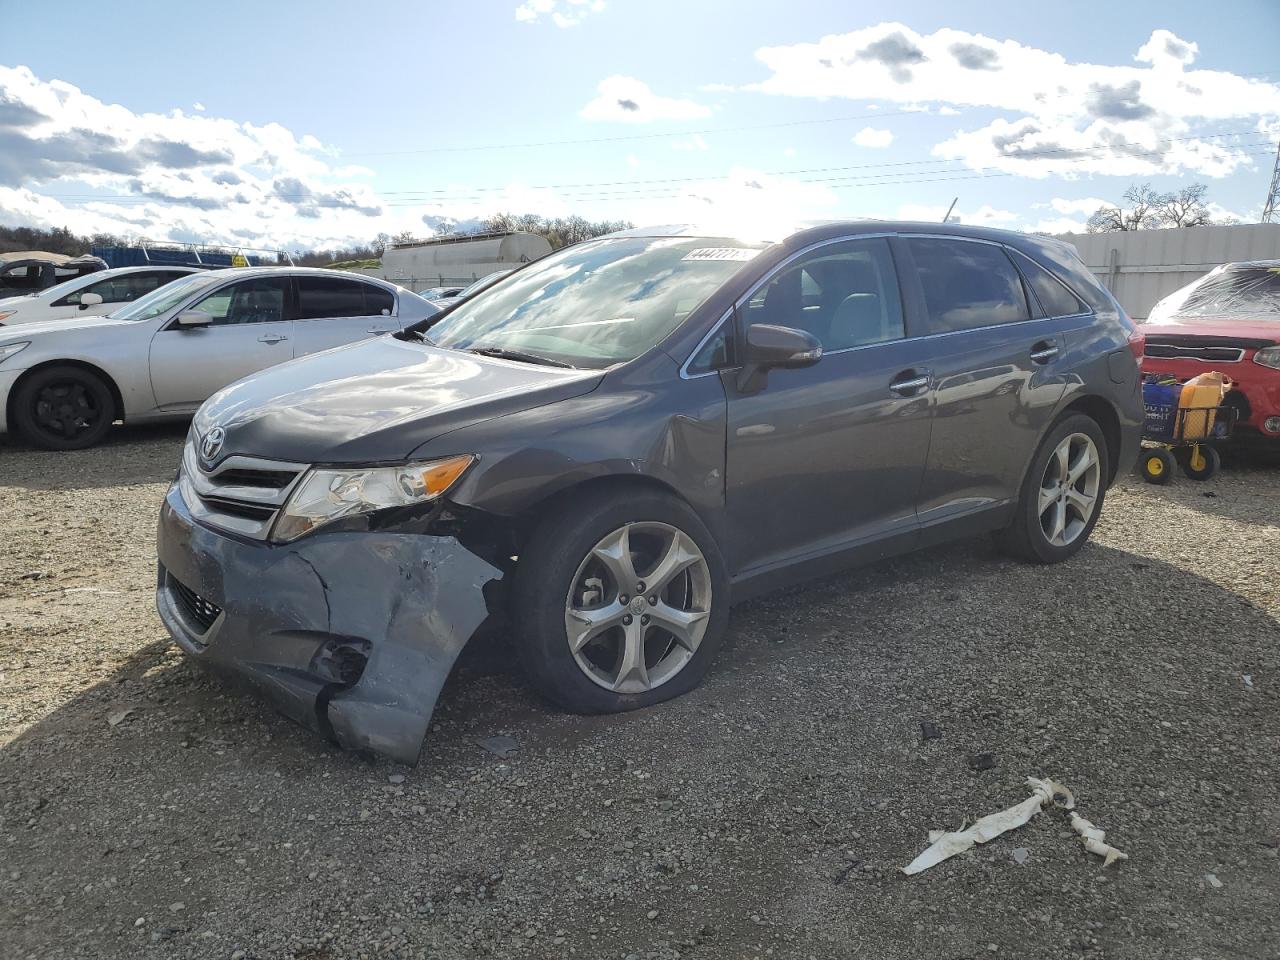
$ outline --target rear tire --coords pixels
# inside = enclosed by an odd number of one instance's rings
[[[41,369],[21,380],[14,393],[11,410],[16,431],[32,445],[48,450],[63,451],[84,449],[100,442],[109,431],[118,414],[112,392],[102,377],[80,367],[64,364]]]
[[[518,651],[530,680],[544,697],[576,713],[611,713],[646,707],[683,694],[700,684],[721,643],[728,618],[728,576],[716,542],[695,512],[679,499],[653,490],[606,488],[563,503],[543,518],[520,553],[513,585],[513,621],[519,633]],[[670,623],[677,632],[664,630],[663,623]],[[664,578],[664,570],[680,570]]]
[[[1143,478],[1149,483],[1155,485],[1166,485],[1172,477],[1176,464],[1175,458],[1171,452],[1163,448],[1143,449],[1140,461],[1140,468]]]
[[[1200,444],[1199,448],[1200,462],[1196,461],[1196,448],[1192,448],[1182,466],[1183,471],[1188,478],[1197,481],[1206,481],[1213,477],[1220,469],[1221,461],[1218,451],[1212,447]]]
[[[1105,438],[1099,425],[1087,415],[1075,413],[1062,417],[1047,433],[1033,458],[1022,485],[1013,523],[997,535],[997,543],[1006,553],[1027,561],[1044,564],[1061,562],[1073,556],[1087,541],[1101,513],[1109,474],[1108,453]]]

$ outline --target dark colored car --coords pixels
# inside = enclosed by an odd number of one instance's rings
[[[1147,341],[1142,366],[1144,372],[1171,376],[1181,382],[1214,369],[1226,375],[1234,384],[1224,401],[1236,409],[1238,417],[1234,430],[1236,439],[1280,449],[1280,260],[1226,263],[1160,301],[1141,328]]]
[[[349,747],[369,748],[410,763],[417,757],[439,690],[464,644],[486,624],[506,623],[532,682],[552,700],[575,712],[607,712],[643,707],[688,691],[700,681],[722,640],[731,601],[848,565],[992,530],[1009,551],[1036,562],[1060,562],[1082,547],[1098,517],[1106,488],[1137,456],[1143,410],[1137,364],[1142,342],[1119,307],[1066,245],[1036,237],[949,225],[846,223],[808,228],[774,243],[701,235],[686,228],[629,231],[560,250],[407,332],[286,364],[228,387],[201,407],[159,521],[158,608],[174,639],[197,661],[249,681],[285,712]]]

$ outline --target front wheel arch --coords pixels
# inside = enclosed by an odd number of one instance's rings
[[[115,418],[122,421],[127,419],[123,396],[114,378],[99,366],[80,360],[51,360],[42,362],[23,371],[9,391],[5,413],[8,426],[12,431],[14,422],[14,405],[22,385],[39,372],[54,367],[72,367],[81,369],[99,378],[106,386],[110,392],[114,406]]]

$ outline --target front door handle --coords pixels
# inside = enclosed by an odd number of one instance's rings
[[[370,334],[375,335],[390,333],[392,331],[387,328],[370,327],[367,332]]]
[[[1029,355],[1031,360],[1035,363],[1041,365],[1046,365],[1055,359],[1059,354],[1059,348],[1053,341],[1045,340],[1037,343],[1033,346]]]
[[[889,386],[890,392],[900,397],[914,397],[929,387],[931,379],[927,371],[907,370],[899,374]]]
[[[271,344],[287,341],[288,337],[277,334],[266,334],[259,338],[258,337],[259,342]]]

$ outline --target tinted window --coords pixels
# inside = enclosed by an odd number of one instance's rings
[[[1002,247],[994,244],[961,240],[912,237],[905,240],[913,256],[928,310],[931,332],[947,332],[1028,320],[1030,313],[1022,281]]]
[[[319,276],[298,276],[297,281],[299,304],[298,319],[311,319],[351,317],[370,315],[365,303],[365,285],[361,282],[342,278]]]
[[[194,304],[189,309],[201,310],[211,314],[213,325],[238,325],[275,322],[286,319],[289,288],[289,278],[277,277],[260,277],[242,281],[220,289]]]
[[[1030,285],[1036,298],[1047,316],[1053,317],[1067,316],[1087,312],[1087,308],[1077,296],[1051,273],[1031,258],[1015,250],[1012,254],[1019,268]]]
[[[903,316],[892,258],[887,241],[880,237],[822,247],[790,264],[751,297],[746,309],[746,322],[775,324],[801,329],[816,337],[827,352],[902,338],[904,334]]]
[[[386,310],[388,315],[394,313],[394,295],[389,291],[371,284],[361,284],[364,288],[366,311],[366,315],[375,316],[382,315],[383,310]]]
[[[54,305],[79,304],[83,294],[91,292],[101,296],[104,304],[111,304],[131,302],[149,293],[178,276],[166,273],[147,272],[120,275],[91,284],[54,303]]]

